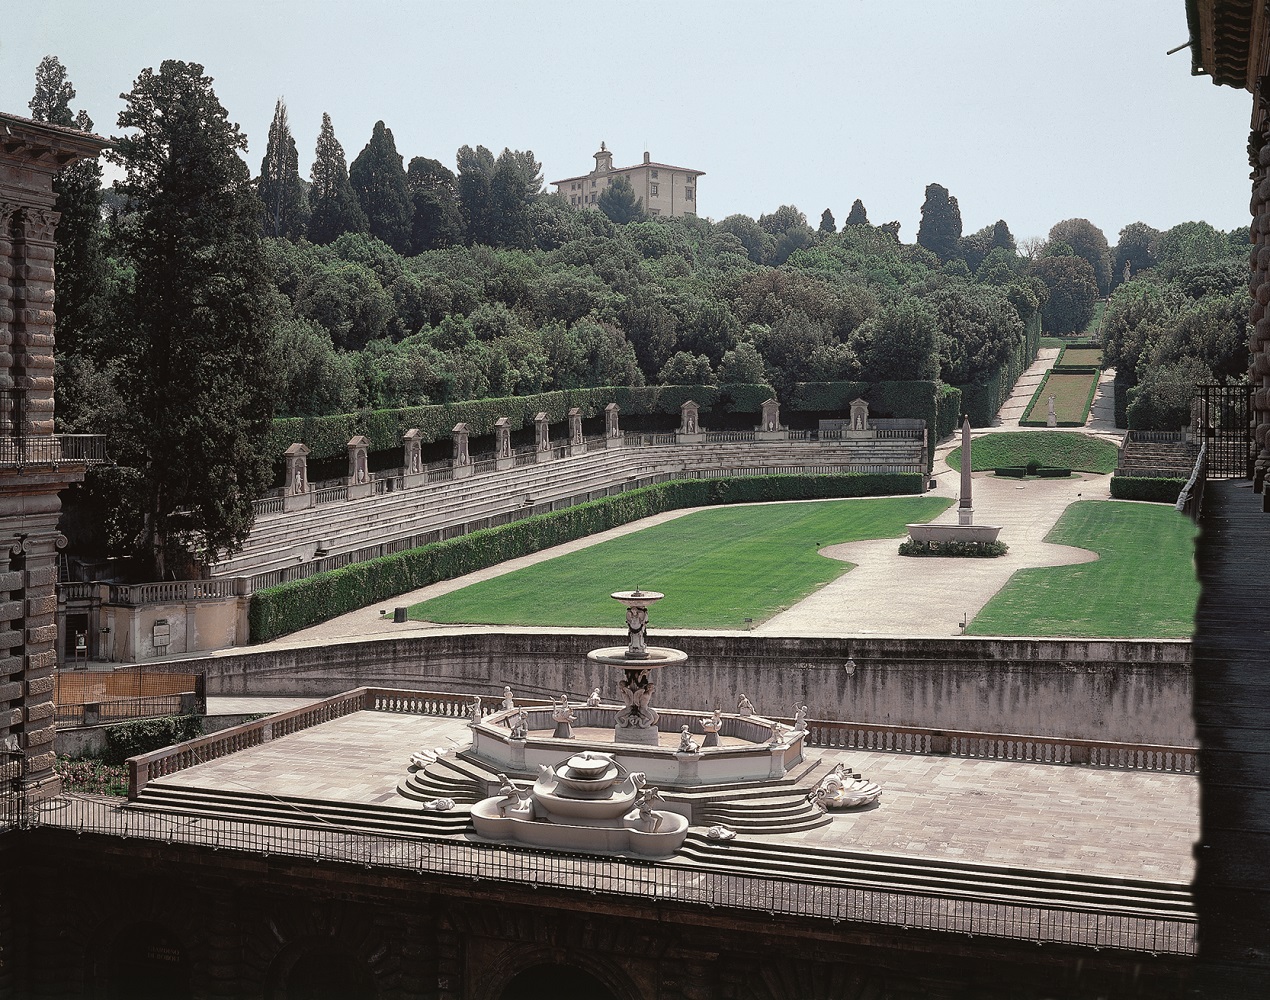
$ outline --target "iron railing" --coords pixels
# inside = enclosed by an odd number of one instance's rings
[[[0,466],[52,465],[67,464],[103,464],[106,460],[105,435],[69,434],[53,434],[29,436],[0,436]]]

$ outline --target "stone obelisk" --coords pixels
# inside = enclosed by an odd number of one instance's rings
[[[961,482],[958,518],[958,525],[973,525],[972,485],[971,428],[967,414],[962,425],[961,462]]]

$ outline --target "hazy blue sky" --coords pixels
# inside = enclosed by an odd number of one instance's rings
[[[284,96],[306,174],[323,110],[329,112],[350,161],[366,143],[377,118],[387,122],[404,157],[431,156],[451,166],[461,144],[533,149],[549,180],[586,171],[602,138],[622,165],[637,162],[647,148],[655,159],[701,169],[700,212],[716,219],[795,203],[815,225],[827,206],[841,223],[855,197],[862,198],[874,224],[898,218],[904,241],[914,240],[924,186],[939,181],[958,197],[967,233],[1004,217],[1018,237],[1043,235],[1060,218],[1088,217],[1115,243],[1120,227],[1139,219],[1159,228],[1196,218],[1227,229],[1246,224],[1249,193],[1245,152],[1250,96],[1190,76],[1189,53],[1164,54],[1187,39],[1183,0],[838,0],[831,2],[680,0],[443,3],[420,0],[193,0],[86,2],[47,0],[24,6],[20,30],[0,33],[0,109],[25,115],[37,62],[48,53],[60,57],[100,133],[111,134],[125,92],[141,69],[171,58],[203,63],[222,102],[250,138],[250,166],[258,171],[275,99]]]

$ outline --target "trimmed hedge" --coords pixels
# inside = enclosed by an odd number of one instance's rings
[[[1008,359],[987,377],[975,383],[959,386],[962,394],[962,408],[969,417],[972,427],[989,427],[1003,404],[1008,400],[1019,377],[1036,359],[1040,347],[1041,333],[1041,323],[1038,311],[1025,325],[1024,334]]]
[[[778,475],[697,480],[676,480],[635,490],[327,572],[252,594],[248,624],[252,643],[268,641],[334,617],[419,588],[666,511],[686,507],[765,501],[820,499],[922,493],[925,478],[918,474],[881,474],[849,473],[825,475]]]
[[[1110,490],[1112,498],[1170,504],[1176,504],[1178,498],[1187,481],[1183,478],[1113,476],[1110,481]]]
[[[1040,478],[1068,478],[1073,471],[1068,468],[1052,468],[1033,466],[1009,466],[994,468],[994,475],[1007,478],[1023,478],[1030,475]]]
[[[900,556],[919,556],[985,558],[993,558],[1005,555],[1008,551],[1008,545],[1002,541],[983,542],[950,540],[946,541],[917,541],[909,539],[900,544],[899,551]]]
[[[565,423],[569,409],[578,406],[584,419],[600,416],[609,402],[617,402],[623,416],[657,413],[678,414],[681,404],[692,398],[704,412],[760,413],[762,403],[776,392],[764,384],[732,384],[720,386],[688,386],[606,387],[558,391],[517,397],[490,398],[453,403],[308,417],[274,419],[265,447],[266,453],[279,457],[293,442],[302,442],[310,448],[309,462],[345,457],[347,442],[358,433],[370,438],[372,452],[400,448],[402,433],[415,426],[421,430],[424,443],[449,438],[454,424],[468,422],[472,438],[493,433],[495,420],[506,415],[513,431],[532,426],[535,413],[545,411],[553,424]]]
[[[102,756],[103,763],[114,765],[123,764],[128,758],[203,736],[203,719],[199,716],[171,716],[162,718],[141,720],[108,727],[105,732],[105,745]]]
[[[871,413],[880,416],[925,420],[927,428],[928,464],[932,463],[936,444],[960,427],[962,407],[961,389],[938,381],[914,380],[871,383],[850,381],[797,383],[789,406],[795,411],[847,413],[851,400],[863,397],[870,405]]]

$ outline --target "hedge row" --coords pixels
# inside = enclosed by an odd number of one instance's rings
[[[961,393],[961,404],[973,427],[989,427],[1003,404],[1008,400],[1019,377],[1036,359],[1040,347],[1041,333],[1041,323],[1039,312],[1031,317],[1025,325],[1024,334],[1006,361],[987,377],[975,383],[959,386]]]
[[[1100,380],[1100,369],[1089,369],[1086,373],[1093,374],[1087,394],[1083,410],[1083,417],[1080,421],[1064,420],[1056,420],[1055,427],[1082,427],[1086,426]],[[1044,393],[1049,380],[1048,373],[1038,385],[1024,411],[1025,415],[1030,412]],[[1025,417],[1019,420],[1019,427],[1048,427],[1048,413],[1046,419],[1029,419]],[[1063,369],[1062,374],[1075,374],[1077,369]]]
[[[778,475],[697,480],[678,480],[639,489],[339,569],[255,593],[250,601],[249,622],[251,642],[265,642],[379,601],[662,512],[687,507],[763,501],[813,499],[922,493],[923,477],[918,474],[882,474],[850,473],[823,475]]]
[[[1039,478],[1066,478],[1070,476],[1072,470],[1068,468],[1050,468],[1035,466],[1009,466],[994,468],[994,476],[1010,478],[1022,478],[1029,475],[1033,475]]]
[[[1187,480],[1183,478],[1113,476],[1110,481],[1110,490],[1112,497],[1119,499],[1175,504]]]
[[[547,412],[553,424],[565,423],[569,409],[578,406],[584,419],[601,416],[607,403],[617,402],[621,413],[628,416],[655,413],[678,413],[683,402],[694,399],[705,412],[760,413],[762,402],[774,395],[774,389],[764,384],[732,384],[720,386],[686,386],[606,387],[557,391],[517,397],[491,398],[454,403],[348,413],[318,417],[284,418],[273,421],[265,452],[279,456],[294,442],[303,442],[310,450],[309,460],[314,462],[346,456],[346,444],[354,435],[363,434],[371,440],[371,451],[383,451],[401,447],[401,435],[410,428],[419,428],[425,442],[448,439],[455,424],[466,421],[472,437],[493,434],[495,420],[507,416],[513,431],[532,426],[535,413]]]
[[[899,551],[900,556],[918,556],[985,558],[993,558],[1005,555],[1008,551],[1008,545],[998,540],[989,542],[955,540],[937,541],[918,541],[909,539],[900,544]]]
[[[133,756],[146,753],[192,739],[203,735],[203,719],[199,716],[173,716],[161,718],[142,720],[110,726],[105,730],[105,745],[101,760],[108,764],[120,765]]]

